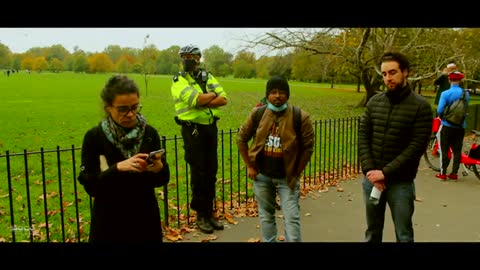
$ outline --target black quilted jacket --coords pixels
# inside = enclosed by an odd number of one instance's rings
[[[431,133],[433,115],[431,106],[426,99],[412,91],[408,85],[399,91],[389,91],[377,94],[370,99],[360,122],[359,133],[359,155],[363,173],[365,174],[372,169],[378,169],[382,170],[385,176],[385,182],[388,187],[388,182],[401,181],[413,181],[416,175],[420,160],[426,149]]]

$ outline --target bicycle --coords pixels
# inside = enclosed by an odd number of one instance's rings
[[[461,168],[463,168],[462,176],[466,176],[470,173],[467,171],[472,171],[480,181],[480,145],[476,142],[478,137],[480,137],[480,131],[475,130],[471,130],[471,133],[475,134],[473,142],[470,147],[469,151],[462,152],[460,162]],[[437,141],[436,133],[438,132],[441,122],[440,118],[436,117],[432,125],[432,136],[430,140],[429,144],[424,155],[424,159],[430,168],[435,171],[440,171],[440,160],[439,145]],[[448,154],[448,158],[451,159],[452,157],[452,149],[449,149]]]

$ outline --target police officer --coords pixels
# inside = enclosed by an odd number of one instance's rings
[[[192,196],[190,207],[197,212],[197,225],[202,232],[209,234],[216,230],[223,230],[224,225],[213,216],[214,207],[216,175],[218,167],[217,150],[218,131],[216,122],[219,118],[221,110],[218,108],[227,105],[227,96],[223,88],[211,73],[200,67],[201,51],[197,45],[187,45],[180,49],[179,54],[182,59],[183,70],[173,76],[171,91],[175,104],[176,115],[175,120],[177,124],[181,125],[181,133],[184,141],[185,161],[190,165]]]

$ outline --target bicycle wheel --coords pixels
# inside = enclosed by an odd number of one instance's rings
[[[480,165],[471,165],[470,168],[474,173],[478,180],[480,180]]]
[[[476,140],[478,135],[477,135],[476,131],[472,131],[474,137],[470,136],[466,136],[464,140],[463,147],[464,145],[465,149],[464,153],[470,157],[471,159],[478,160],[478,157],[477,152],[478,146],[474,146],[473,144],[477,145],[477,144]],[[480,180],[480,165],[474,164],[470,165],[468,165],[467,168],[474,173],[478,180]]]
[[[424,159],[429,167],[433,170],[436,171],[440,171],[440,156],[437,149],[435,152],[435,148],[437,143],[437,138],[433,134],[431,138],[426,151],[424,155]]]

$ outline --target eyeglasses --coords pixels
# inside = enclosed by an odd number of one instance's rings
[[[123,116],[127,115],[130,111],[136,114],[140,112],[142,108],[142,105],[140,104],[135,104],[137,105],[128,106],[124,105],[120,106],[114,106],[112,105],[113,109],[114,107],[118,113]]]

